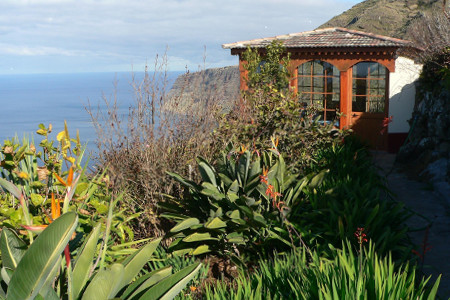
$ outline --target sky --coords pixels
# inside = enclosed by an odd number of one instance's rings
[[[168,71],[195,71],[201,68],[207,68],[237,65],[238,59],[230,54],[230,50],[222,49],[222,44],[297,32],[312,30],[361,1],[362,0],[0,0],[0,74],[66,73],[85,72],[100,72],[143,71],[146,64],[153,69],[157,55],[159,63],[166,56]]]

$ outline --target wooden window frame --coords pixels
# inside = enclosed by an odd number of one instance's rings
[[[383,65],[377,62],[368,61],[364,61],[358,63],[353,66],[353,75],[351,80],[352,92],[352,96],[351,100],[352,106],[352,111],[356,111],[354,106],[354,104],[356,101],[357,97],[365,97],[365,111],[357,111],[358,112],[376,114],[380,114],[385,112],[387,107],[387,102],[388,80],[388,76],[389,70]],[[384,81],[384,87],[382,88],[379,87],[375,88],[376,93],[374,95],[373,93],[357,94],[357,88],[353,85],[358,80],[363,80],[366,82],[365,87],[366,92],[371,90],[371,82],[378,81]],[[367,73],[367,77],[357,77],[354,69],[357,65],[363,63],[368,63]],[[371,77],[370,68],[372,64],[377,64],[379,69],[380,67],[385,68],[384,72],[383,77]],[[381,99],[385,101],[372,101],[377,104],[377,111],[370,111],[371,103],[371,99]],[[383,110],[379,110],[378,107],[383,102]],[[382,91],[382,93],[379,92]]]
[[[327,120],[327,112],[335,112],[340,109],[341,93],[341,86],[340,71],[337,67],[330,63],[322,60],[311,60],[301,64],[296,67],[297,80],[297,85],[296,87],[298,95],[300,101],[305,102],[309,102],[309,105],[313,105],[319,100],[314,99],[314,95],[323,95],[322,103],[320,108],[323,112],[323,121],[333,121],[331,120]],[[331,101],[337,102],[337,108],[327,108],[327,96],[331,96]],[[314,74],[314,64],[320,64],[323,68],[322,74]],[[303,80],[298,80],[301,78],[309,78],[309,85],[300,85]],[[322,85],[318,86],[314,84],[314,79],[321,79]],[[304,67],[306,63],[310,63],[309,68],[309,73],[305,72]],[[327,69],[324,65],[330,66],[334,72],[330,73],[327,73]],[[331,79],[331,92],[327,91],[329,87],[328,83],[328,79]],[[333,90],[333,82],[338,82],[338,88]],[[323,91],[317,91],[317,88],[321,88]],[[304,71],[300,75],[300,68]],[[307,87],[311,90],[306,91]],[[334,74],[337,70],[338,74]],[[306,98],[302,98],[306,95]]]

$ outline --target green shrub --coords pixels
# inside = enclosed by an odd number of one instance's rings
[[[84,149],[80,143],[78,135],[76,139],[70,138],[66,123],[65,130],[57,134],[56,141],[49,136],[52,130],[51,125],[47,128],[40,123],[37,133],[44,137],[37,149],[29,139],[23,139],[22,143],[18,142],[17,138],[4,142],[1,148],[0,158],[1,162],[0,173],[0,192],[0,226],[17,229],[20,237],[29,243],[33,241],[37,231],[41,230],[55,219],[60,212],[62,206],[63,212],[76,211],[79,217],[79,232],[89,233],[98,222],[102,222],[107,217],[112,195],[108,187],[108,177],[103,174],[86,175],[87,163],[81,167],[84,155]],[[112,215],[112,233],[111,244],[131,242],[135,239],[129,223],[139,215],[130,213],[121,208],[114,207]],[[120,251],[110,253],[120,256]],[[112,260],[112,256],[108,256],[108,260]]]
[[[241,272],[240,276],[230,285],[220,282],[208,286],[203,295],[203,299],[394,299],[435,299],[440,280],[440,276],[432,287],[426,286],[431,278],[416,280],[415,268],[408,265],[400,266],[395,265],[390,256],[379,257],[375,250],[375,245],[370,242],[358,255],[354,255],[352,248],[349,242],[340,250],[333,249],[333,259],[328,259],[321,257],[315,251],[311,257],[303,250],[279,256],[272,260],[260,261],[254,273]]]
[[[161,216],[177,221],[176,226],[171,229],[168,236],[174,239],[169,249],[175,253],[197,255],[211,252],[222,257],[231,257],[241,262],[251,257],[255,258],[264,253],[272,254],[273,249],[288,249],[293,246],[294,238],[290,233],[289,217],[291,208],[296,205],[302,200],[303,191],[306,186],[318,185],[325,173],[323,172],[311,179],[310,177],[301,179],[295,174],[289,172],[282,156],[273,144],[273,149],[261,153],[251,152],[242,148],[236,151],[225,152],[215,168],[203,159],[198,158],[198,168],[203,180],[198,184],[173,173],[169,174],[186,188],[185,196],[181,199],[168,197],[168,202],[160,205],[166,212]]]
[[[316,157],[317,163],[312,169],[316,171],[325,168],[330,170],[319,188],[307,191],[307,200],[295,207],[292,216],[298,221],[293,224],[308,243],[326,249],[326,245],[330,243],[336,247],[340,245],[341,241],[347,239],[351,240],[357,228],[365,228],[367,235],[377,244],[377,251],[381,254],[386,254],[391,250],[396,258],[405,259],[410,256],[412,246],[407,236],[408,227],[404,223],[411,215],[404,207],[404,205],[393,200],[389,191],[386,186],[385,179],[381,177],[373,164],[371,155],[367,149],[352,139],[346,139],[344,144],[322,149]]]
[[[194,264],[172,275],[170,267],[155,271],[140,277],[134,281],[147,261],[151,259],[152,254],[160,242],[159,238],[141,248],[121,263],[116,263],[107,268],[104,264],[104,258],[106,254],[106,243],[104,239],[101,247],[97,247],[101,233],[101,225],[97,226],[85,240],[82,246],[76,249],[70,249],[68,243],[78,224],[78,216],[73,212],[68,212],[57,219],[45,229],[27,250],[25,243],[11,229],[3,228],[0,240],[2,264],[0,298],[5,299],[57,299],[63,297],[69,299],[110,299],[116,297],[123,299],[144,299],[165,297],[169,299],[175,297],[199,270],[201,264]],[[70,252],[76,252],[76,257],[73,262]],[[64,250],[65,262],[63,264],[61,255]],[[107,239],[109,232],[108,228],[103,236]]]

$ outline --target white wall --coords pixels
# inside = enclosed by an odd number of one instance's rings
[[[405,133],[409,131],[409,125],[408,120],[411,119],[415,101],[415,82],[418,78],[422,68],[421,64],[415,64],[413,60],[403,57],[397,57],[395,64],[395,72],[390,73],[389,96],[389,116],[393,116],[393,121],[389,124],[388,133]]]

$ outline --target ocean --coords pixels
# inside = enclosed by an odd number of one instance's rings
[[[9,75],[0,75],[0,144],[4,145],[4,140],[17,136],[21,139],[25,136],[34,138],[36,145],[43,138],[35,133],[40,122],[47,126],[52,123],[53,128],[52,137],[56,140],[56,134],[64,129],[64,123],[66,119],[71,137],[76,137],[76,130],[79,130],[81,142],[88,144],[88,148],[91,152],[95,152],[94,143],[97,137],[89,115],[86,110],[88,103],[94,106],[104,107],[103,98],[112,99],[116,95],[119,106],[119,111],[124,118],[127,114],[130,106],[134,101],[134,90],[131,85],[132,79],[132,72],[104,73],[45,74]],[[169,72],[169,88],[182,72]],[[134,74],[137,83],[143,80],[144,72]]]

